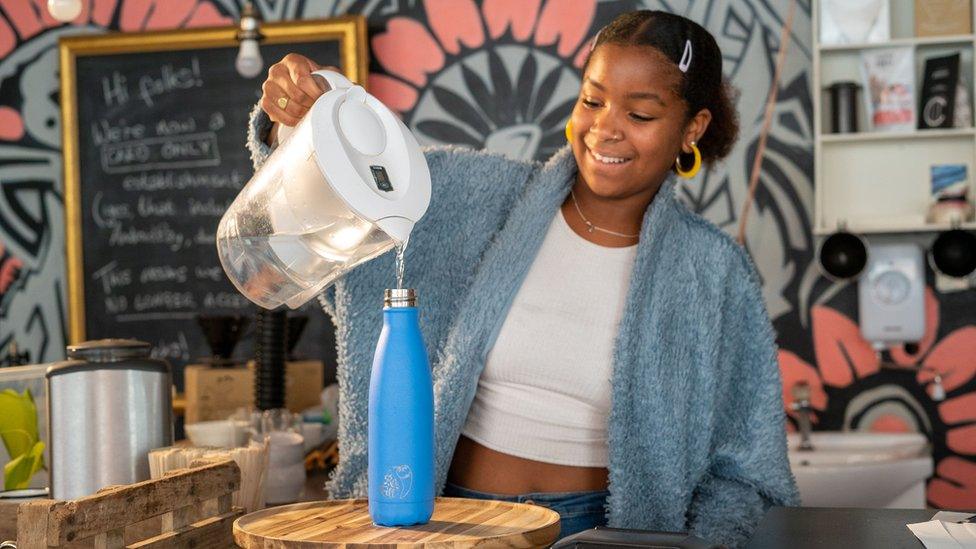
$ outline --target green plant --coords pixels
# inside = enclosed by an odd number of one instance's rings
[[[29,389],[25,389],[23,393],[19,393],[11,388],[0,392],[0,437],[11,459],[4,467],[4,490],[11,490],[27,488],[32,477],[41,469],[45,467],[43,456],[45,445],[40,439],[38,429],[37,408]]]

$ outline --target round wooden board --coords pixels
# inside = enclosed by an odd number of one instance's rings
[[[234,542],[246,549],[290,549],[364,547],[421,547],[454,548],[479,546],[488,547],[547,547],[555,541],[559,533],[559,514],[541,506],[498,501],[455,498],[437,498],[430,522],[424,525],[401,527],[376,527],[369,517],[367,499],[322,501],[296,504],[260,510],[237,519],[233,526]]]

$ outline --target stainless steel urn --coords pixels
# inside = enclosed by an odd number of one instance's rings
[[[122,339],[106,339],[81,343],[67,347],[69,360],[53,364],[47,370],[51,497],[55,499],[72,499],[92,494],[105,486],[127,484],[150,479],[148,451],[172,444],[171,374],[168,362],[149,358],[150,346],[145,342]]]

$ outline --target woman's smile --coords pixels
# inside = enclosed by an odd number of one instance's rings
[[[621,155],[615,155],[607,153],[600,153],[591,149],[588,146],[588,153],[601,164],[621,166],[632,160],[630,157]]]

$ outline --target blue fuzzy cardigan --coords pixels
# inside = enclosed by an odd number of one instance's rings
[[[720,230],[677,201],[670,179],[660,190],[645,214],[624,313],[614,347],[609,428],[609,525],[613,527],[690,532],[735,547],[749,539],[768,506],[797,504],[798,496],[788,462],[780,379],[773,333],[762,299],[756,273],[745,250]],[[437,494],[441,492],[487,354],[553,217],[567,196],[578,166],[568,146],[544,164],[521,162],[485,152],[449,147],[425,149],[433,186],[429,212],[415,225],[405,257],[407,285],[418,289],[421,324],[432,365],[435,398]],[[352,270],[324,294],[321,300],[337,326],[340,462],[327,487],[331,498],[365,497],[367,490],[367,401],[372,357],[382,324],[382,292],[395,281],[392,254],[386,254]],[[271,151],[261,139],[270,125],[264,113],[255,108],[247,144],[258,167]]]

